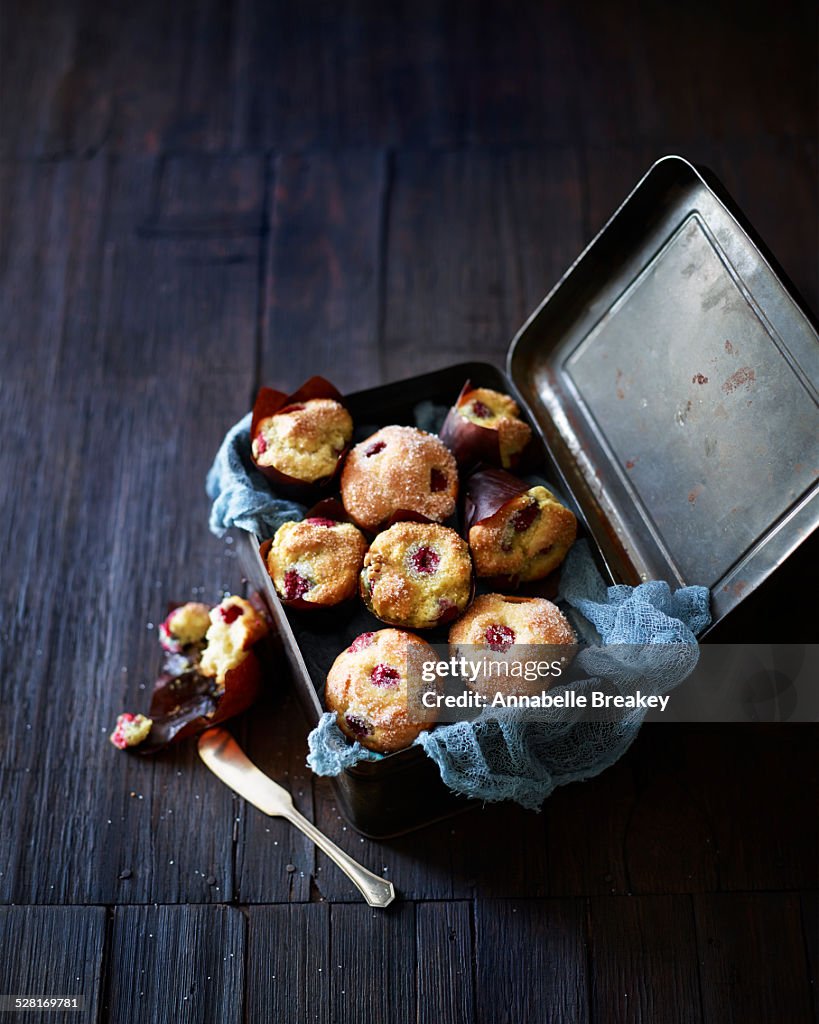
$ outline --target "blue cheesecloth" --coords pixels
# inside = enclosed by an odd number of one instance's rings
[[[513,708],[486,709],[472,721],[445,724],[424,732],[414,741],[438,766],[442,780],[453,792],[482,801],[510,800],[536,810],[557,786],[594,777],[619,759],[635,739],[646,712],[638,707],[594,721],[579,709],[543,710],[534,718]],[[664,695],[682,682],[695,668],[700,654],[695,636],[710,623],[708,588],[691,585],[673,592],[665,581],[651,581],[635,586],[606,586],[595,565],[587,543],[583,539],[574,545],[562,567],[559,599],[581,637],[591,645],[581,649],[574,662],[571,687],[578,693],[603,690],[612,694]],[[303,518],[305,507],[273,496],[266,480],[252,465],[249,434],[251,418],[248,414],[225,437],[207,477],[207,493],[213,502],[209,526],[218,537],[232,526],[269,536],[285,521]],[[383,755],[369,751],[358,742],[350,743],[336,724],[336,714],[327,711],[309,735],[307,764],[319,775],[337,775],[360,761],[380,759]],[[430,408],[418,408],[417,421],[429,430]]]

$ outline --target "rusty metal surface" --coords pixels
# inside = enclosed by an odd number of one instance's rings
[[[819,335],[761,250],[694,166],[672,156],[657,162],[515,338],[509,356],[509,372],[542,429],[615,579],[662,578],[674,584],[698,583],[710,587],[715,623],[724,617],[798,547],[819,522]]]

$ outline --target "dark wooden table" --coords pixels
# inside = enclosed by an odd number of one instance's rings
[[[211,599],[243,585],[234,550],[208,534],[204,476],[225,429],[245,413],[260,382],[290,387],[324,371],[343,388],[359,388],[474,356],[501,364],[511,335],[656,157],[673,150],[712,167],[817,310],[816,18],[813,4],[495,3],[220,0],[8,0],[1,9],[2,196],[0,211],[2,570],[0,682],[0,993],[85,994],[85,1021],[313,1021],[804,1022],[816,1016],[817,878],[817,731],[811,727],[647,727],[622,762],[595,780],[557,792],[538,816],[510,806],[487,807],[390,843],[363,841],[337,814],[331,787],[305,768],[306,727],[279,671],[261,708],[235,732],[264,769],[290,787],[301,810],[368,866],[393,880],[402,897],[388,913],[371,912],[333,866],[287,824],[265,819],[209,776],[189,745],[148,763],[116,753],[106,739],[119,709],[143,707],[159,660],[155,628],[169,599]]]

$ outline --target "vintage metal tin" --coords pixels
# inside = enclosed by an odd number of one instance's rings
[[[508,376],[488,364],[465,364],[347,396],[356,424],[412,423],[414,406],[424,400],[450,405],[465,381],[514,393],[543,441],[542,470],[573,506],[609,580],[630,583],[661,577],[673,585],[700,584],[710,587],[716,628],[810,536],[819,522],[819,335],[776,265],[715,184],[681,157],[668,157],[656,163],[514,338],[508,357]],[[472,805],[445,788],[434,765],[419,749],[413,748],[353,767],[334,780],[341,811],[357,831],[376,838],[395,836]],[[312,726],[322,713],[321,693],[331,661],[359,632],[381,625],[360,606],[322,614],[285,611],[277,598],[258,552],[259,538],[248,537],[243,551],[248,578],[266,595],[291,666],[299,699]]]
[[[630,583],[649,578],[710,587],[714,629],[809,537],[819,522],[819,334],[769,256],[729,208],[730,201],[686,160],[669,156],[656,163],[514,338],[508,359],[509,374],[519,387],[578,503],[614,579]]]
[[[388,755],[378,762],[362,762],[333,779],[340,810],[357,831],[377,839],[395,836],[470,807],[475,803],[454,795],[442,782],[435,764],[417,747]],[[320,698],[327,672],[336,655],[363,631],[383,628],[383,624],[369,614],[360,602],[335,610],[301,613],[282,607],[258,551],[261,539],[246,534],[240,548],[244,570],[252,585],[264,595],[275,620],[292,673],[296,694],[312,728],[324,711]],[[467,378],[476,386],[486,386],[517,394],[501,370],[486,363],[464,363],[428,374],[346,396],[347,406],[363,434],[389,423],[415,423],[414,409],[419,402],[430,401],[449,407]],[[550,479],[558,479],[556,468],[544,448],[542,455],[543,473]],[[446,642],[446,629],[428,636],[434,642]]]

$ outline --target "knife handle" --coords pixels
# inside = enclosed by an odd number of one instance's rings
[[[335,844],[306,818],[293,808],[281,815],[298,828],[335,863],[359,889],[369,906],[379,908],[387,907],[395,898],[393,883],[376,875],[361,865]]]

